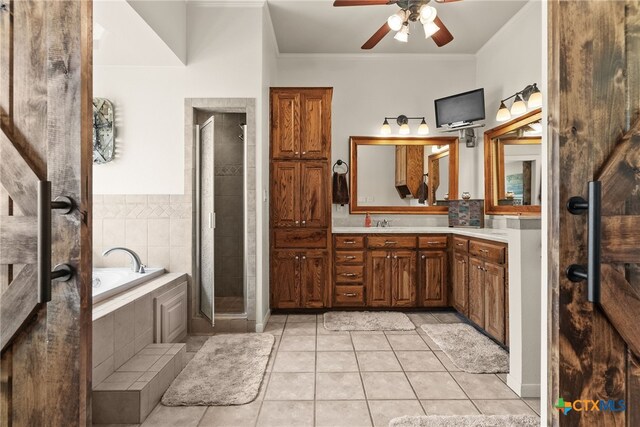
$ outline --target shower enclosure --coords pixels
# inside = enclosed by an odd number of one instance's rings
[[[196,218],[198,234],[197,244],[200,291],[200,310],[213,324],[216,317],[246,317],[246,259],[245,252],[246,248],[245,233],[246,226],[245,203],[247,194],[245,178],[246,158],[245,142],[246,138],[246,115],[239,113],[198,112],[196,164],[198,168],[196,188],[199,200]]]

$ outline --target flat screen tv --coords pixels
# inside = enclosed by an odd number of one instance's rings
[[[485,119],[484,88],[474,90],[470,91],[435,100],[435,106],[436,124],[438,128],[445,126],[452,127],[467,125],[472,122]]]

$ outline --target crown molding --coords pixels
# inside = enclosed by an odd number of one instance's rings
[[[206,8],[257,8],[262,7],[266,4],[266,0],[187,0],[187,6],[190,6]]]
[[[311,53],[307,54],[303,53],[279,53],[277,57],[283,59],[324,59],[347,60],[396,60],[400,59],[413,60],[445,60],[458,61],[471,60],[475,59],[476,55],[472,53],[458,54],[418,53]]]

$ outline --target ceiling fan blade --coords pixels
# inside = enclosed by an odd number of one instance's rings
[[[453,40],[454,38],[453,36],[444,24],[439,17],[435,17],[434,23],[441,29],[431,36],[435,43],[440,47],[444,46]]]
[[[380,5],[384,5],[393,4],[397,2],[393,0],[336,0],[333,5],[334,7],[353,6],[361,6]]]
[[[392,30],[386,22],[373,34],[373,36],[362,45],[361,49],[366,50],[372,49],[374,47]]]

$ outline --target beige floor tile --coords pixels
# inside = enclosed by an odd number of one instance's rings
[[[395,331],[384,331],[384,334],[388,336],[391,335],[418,335],[418,334],[417,330],[399,330]]]
[[[160,359],[161,355],[137,355],[130,359],[119,368],[118,368],[117,372],[145,372],[149,370],[150,367]]]
[[[467,397],[462,389],[458,385],[451,375],[447,372],[407,372],[406,374],[419,399],[466,399]]]
[[[92,427],[138,427],[141,425],[139,424],[92,424]]]
[[[384,332],[382,331],[350,331],[350,333],[352,336],[357,335],[384,335]]]
[[[315,366],[316,352],[279,352],[276,357],[272,372],[315,372]]]
[[[202,406],[190,407],[169,407],[158,404],[142,425],[142,427],[172,427],[179,426],[184,427],[197,426],[202,418],[207,408]]]
[[[396,355],[404,370],[408,372],[415,371],[421,372],[430,371],[447,371],[444,366],[432,351],[395,351]]]
[[[421,416],[426,415],[418,400],[369,400],[368,403],[375,427],[388,427],[390,420],[397,417],[406,416]]]
[[[261,408],[258,418],[257,427],[314,427],[314,402],[310,401],[265,401]]]
[[[325,328],[323,322],[319,320],[317,326],[317,333],[319,336],[322,335],[343,335],[350,336],[350,335],[349,331],[332,331]]]
[[[507,383],[507,374],[505,373],[500,373],[496,374],[503,382]]]
[[[402,400],[406,399],[415,400],[416,396],[406,378],[404,373],[386,372],[362,372],[362,377],[366,391],[367,399],[389,399]]]
[[[276,336],[281,336],[283,333],[285,325],[285,323],[273,323],[269,322],[265,328],[263,333],[268,333],[273,335]]]
[[[481,412],[486,415],[537,415],[528,405],[521,400],[474,400],[474,402]]]
[[[473,403],[469,400],[423,400],[422,403],[427,415],[477,415],[479,412]]]
[[[315,324],[317,320],[317,316],[314,314],[290,314],[287,319],[287,323],[313,323]]]
[[[430,313],[408,313],[407,315],[416,326],[418,328],[424,324],[430,324],[441,323]]]
[[[475,374],[463,372],[455,372],[451,374],[466,393],[472,399],[518,399],[518,396],[494,374]]]
[[[272,373],[267,388],[265,396],[265,400],[314,400],[314,385],[315,379],[313,373]]]
[[[285,314],[272,314],[269,318],[268,323],[285,323],[287,319],[288,316]]]
[[[366,400],[358,401],[317,401],[315,410],[316,412],[316,427],[369,427],[372,425]]]
[[[284,331],[283,335],[286,336],[304,335],[305,336],[316,335],[316,323],[304,323],[302,322],[298,323],[294,322],[292,323],[287,321]]]
[[[364,400],[365,397],[359,373],[316,373],[316,400]]]
[[[395,351],[404,350],[429,350],[429,348],[421,337],[416,334],[414,335],[392,335],[386,336],[391,346]]]
[[[361,372],[388,372],[403,371],[393,351],[360,351],[356,353],[359,367]]]
[[[436,356],[449,372],[457,372],[461,371],[461,369],[454,365],[450,358],[444,353],[445,352],[435,350],[434,353]]]
[[[353,347],[351,337],[347,335],[321,335],[317,337],[317,352],[330,351],[352,351]]]
[[[316,347],[316,336],[284,336],[281,340],[278,350],[278,352],[289,351],[315,351]]]
[[[421,328],[419,334],[419,335],[432,351],[437,351],[441,350],[438,344],[437,344],[432,340],[430,336],[428,336]]]
[[[441,323],[462,323],[464,322],[462,318],[456,313],[450,312],[435,312],[431,314]]]
[[[541,406],[540,399],[541,398],[526,398],[522,399],[525,403],[539,415],[540,415],[541,409],[540,404]]]
[[[317,353],[317,361],[316,372],[358,372],[358,366],[355,354],[352,350],[347,352],[321,352]]]
[[[246,405],[228,406],[216,406],[208,407],[199,425],[201,427],[220,427],[243,426],[254,426],[258,417],[259,410],[262,403],[261,401],[255,401]]]
[[[387,337],[383,334],[378,335],[370,334],[352,334],[352,339],[354,347],[356,351],[374,351],[378,350],[381,351],[387,350],[391,350],[391,347],[387,341]]]
[[[184,341],[186,344],[186,352],[197,352],[202,346],[211,336],[207,335],[192,335],[187,337]]]

